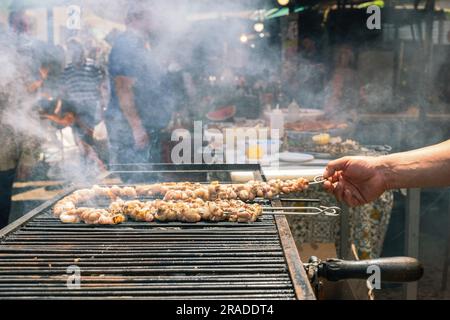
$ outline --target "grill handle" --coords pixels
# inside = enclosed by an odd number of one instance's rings
[[[387,258],[353,261],[349,261],[337,259],[329,259],[325,261],[321,261],[318,266],[318,276],[326,279],[330,281],[337,281],[345,279],[363,279],[367,280],[374,272],[375,267],[370,268],[368,267],[375,266],[379,267],[380,273],[381,281],[392,282],[410,282],[417,281],[423,276],[423,268],[420,262],[416,259],[408,257],[387,257]]]

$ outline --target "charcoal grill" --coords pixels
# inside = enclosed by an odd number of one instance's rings
[[[72,186],[56,198],[43,204],[0,231],[0,299],[259,299],[308,300],[315,299],[321,287],[320,277],[334,281],[351,278],[367,279],[367,265],[376,264],[382,269],[382,278],[388,281],[414,281],[421,277],[423,270],[417,260],[405,257],[371,260],[356,262],[333,259],[321,261],[313,257],[305,265],[301,261],[287,222],[283,215],[265,214],[255,223],[211,222],[185,223],[178,222],[150,223],[128,221],[119,225],[109,226],[78,224],[63,224],[51,214],[51,209],[56,202],[76,189]],[[104,179],[119,177],[128,184],[140,182],[185,181],[208,182],[215,180],[231,183],[231,171],[251,171],[256,179],[266,180],[258,165],[179,165],[157,164],[153,165],[115,165]],[[282,202],[278,200],[256,200],[266,207],[266,213],[280,207]],[[73,282],[73,272],[79,270],[80,286]],[[306,202],[317,203],[318,199],[301,199]]]
[[[0,299],[65,299],[69,298],[94,299],[120,298],[141,299],[315,299],[315,297],[284,216],[263,215],[258,222],[246,224],[223,222],[214,223],[200,222],[195,224],[174,222],[162,223],[142,223],[129,221],[115,226],[96,226],[81,224],[63,224],[52,216],[51,209],[56,201],[75,190],[71,188],[58,197],[38,207],[0,232]],[[230,182],[230,171],[235,170],[253,171],[259,179],[264,179],[258,165],[230,166],[183,166],[161,165],[141,166],[114,166],[108,178],[120,174],[125,181],[210,181],[216,179]],[[79,288],[67,287],[67,281],[72,274],[68,270],[69,265],[80,267],[81,282]],[[271,202],[265,200],[262,205],[271,206]]]

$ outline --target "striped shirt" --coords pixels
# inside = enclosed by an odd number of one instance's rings
[[[100,90],[100,86],[103,80],[104,76],[101,70],[92,63],[88,62],[80,66],[77,66],[70,64],[66,67],[62,75],[62,81],[66,99],[76,104],[93,103],[100,101],[101,97]]]

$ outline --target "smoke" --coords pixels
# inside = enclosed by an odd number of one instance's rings
[[[253,21],[247,19],[252,10],[260,7],[237,1],[224,2],[204,1],[96,1],[84,0],[71,3],[80,6],[82,12],[93,12],[103,19],[110,20],[116,23],[124,23],[128,12],[150,7],[153,14],[152,21],[148,21],[151,31],[150,43],[152,58],[167,72],[176,72],[189,73],[193,77],[200,74],[200,82],[213,76],[217,79],[215,86],[234,87],[236,75],[252,70],[254,74],[272,66],[255,63],[255,59],[246,59],[250,51],[249,44],[243,44],[239,39],[242,34],[252,32]],[[39,92],[30,93],[28,89],[32,83],[40,79],[39,69],[42,65],[51,66],[55,82],[65,63],[61,53],[62,48],[46,44],[36,38],[36,21],[32,22],[22,10],[17,10],[12,19],[13,25],[0,35],[0,63],[2,70],[0,77],[1,124],[13,127],[17,133],[30,138],[40,140],[43,146],[52,145],[52,149],[59,149],[62,142],[57,140],[58,132],[46,120],[40,119],[36,109],[39,104]],[[96,168],[87,168],[76,162],[68,164],[71,157],[66,154],[66,166],[62,168],[61,176],[71,179],[95,175]],[[69,34],[84,40],[83,36],[90,33],[91,24],[85,23],[81,20],[82,29],[77,32],[72,30],[64,30]],[[53,1],[40,1],[38,7],[43,8],[53,5]],[[164,92],[163,94],[176,96],[178,92]],[[107,51],[102,59],[105,65],[108,56]],[[243,65],[244,60],[254,64]],[[33,19],[46,19],[45,15]],[[18,9],[28,9],[25,4]],[[40,33],[48,31],[41,28]],[[90,43],[83,43],[88,48]]]
[[[32,111],[32,107],[35,102],[34,98],[27,93],[27,85],[31,76],[31,72],[30,68],[31,62],[31,55],[27,54],[28,48],[26,42],[16,38],[13,34],[4,32],[0,34],[0,63],[2,70],[0,77],[0,120],[3,125],[7,125],[14,128],[16,132],[23,134],[29,137],[33,137],[44,138],[44,133],[39,121]]]
[[[165,72],[180,72],[191,77],[192,82],[208,86],[208,78],[210,87],[220,87],[225,100],[235,94],[236,79],[242,74],[265,79],[267,83],[278,81],[281,73],[279,62],[281,55],[279,48],[269,46],[267,38],[259,38],[253,29],[254,20],[249,19],[256,9],[267,8],[268,1],[190,1],[186,0],[166,1],[131,1],[126,0],[110,1],[79,0],[70,4],[80,6],[82,12],[91,12],[105,20],[123,24],[129,10],[138,12],[143,8],[152,8],[153,19],[147,22],[151,25],[150,44],[153,58]],[[0,64],[2,68],[0,76],[0,114],[2,123],[12,126],[20,132],[43,141],[48,141],[50,132],[55,132],[54,128],[50,130],[47,122],[43,121],[37,116],[35,108],[37,101],[36,95],[28,93],[26,87],[38,78],[38,70],[41,63],[53,55],[55,61],[61,61],[56,49],[48,50],[44,44],[25,32],[19,35],[11,32],[2,32],[0,36]],[[398,76],[397,93],[402,83],[401,75],[388,73],[388,69],[394,69],[394,62],[400,58],[395,55],[395,47],[390,48],[390,54],[381,54],[375,48],[363,48],[362,53],[354,45],[353,49],[354,61],[352,67],[359,77],[360,83],[352,94],[358,94],[363,90],[366,107],[363,111],[372,113],[397,111],[392,85],[394,78]],[[331,48],[329,55],[323,54],[322,65],[314,61],[311,67],[303,68],[307,74],[321,74],[312,80],[324,83],[323,88],[311,94],[308,84],[300,83],[304,88],[298,88],[293,85],[291,92],[304,91],[303,97],[318,97],[305,107],[322,108],[326,96],[330,94],[335,67],[332,62],[336,51]],[[352,138],[368,143],[389,141],[396,123],[390,126],[391,132],[380,124],[377,130],[376,122],[371,122],[371,129],[357,127]],[[76,37],[91,33],[94,24],[86,22],[82,13],[82,31],[67,30],[63,31]],[[78,165],[66,171],[73,177],[85,177],[87,172],[84,166]],[[191,98],[202,93],[200,85],[197,89],[185,88]],[[199,114],[194,114],[192,120],[200,119],[208,109],[202,111],[197,104]],[[301,67],[312,57],[293,64],[293,68]],[[108,55],[107,50],[99,61],[105,66]],[[55,1],[40,1],[39,5],[44,8]],[[317,52],[323,39],[312,37],[316,42]],[[162,94],[175,97],[179,92],[169,91]],[[266,20],[266,32],[270,23],[279,24],[279,20],[271,22]],[[21,28],[25,30],[34,24],[22,24]],[[409,97],[415,94],[412,89],[404,94]],[[437,60],[445,64],[446,59],[439,55]],[[402,60],[406,67],[414,62],[413,58],[409,62]],[[246,35],[247,42],[241,41],[241,35]],[[354,104],[352,99],[343,103]],[[271,34],[272,38],[276,38],[279,34]],[[93,47],[88,43],[82,43],[87,47]],[[387,35],[390,30],[382,30]],[[274,79],[269,79],[271,75],[275,75]],[[303,107],[302,101],[296,101]],[[64,29],[64,25],[56,27]]]

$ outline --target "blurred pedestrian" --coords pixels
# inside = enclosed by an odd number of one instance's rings
[[[28,66],[26,57],[18,54],[18,49],[14,40],[14,34],[5,32],[0,34],[0,64],[4,67],[0,76],[0,139],[2,146],[0,149],[0,229],[7,225],[9,218],[13,185],[15,179],[23,179],[29,177],[33,166],[37,161],[39,157],[39,143],[37,137],[39,128],[35,127],[28,111],[32,110],[26,105],[31,102],[27,94],[26,85],[31,73]]]
[[[360,98],[360,81],[354,68],[355,62],[355,56],[352,48],[347,45],[342,45],[337,52],[335,66],[329,88],[329,93],[324,106],[324,111],[328,114],[330,118],[341,119],[351,118],[351,115],[355,113],[359,104]]]
[[[148,6],[136,4],[130,7],[126,19],[127,31],[115,37],[113,47],[110,54],[108,68],[111,84],[111,99],[105,117],[109,140],[111,161],[116,163],[161,162],[161,143],[160,139],[161,131],[168,126],[172,116],[171,108],[166,99],[171,93],[164,88],[164,69],[151,49],[150,39],[155,39],[160,18]]]

